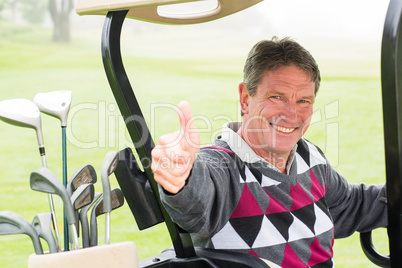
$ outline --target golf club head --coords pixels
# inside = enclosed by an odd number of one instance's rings
[[[118,188],[116,188],[111,191],[111,202],[112,210],[116,209],[124,205],[124,197],[123,192]],[[110,215],[111,213],[110,212],[106,212],[105,215],[105,244],[110,244],[110,239],[111,229],[110,225],[111,225]],[[105,209],[102,210],[105,211]]]
[[[122,191],[118,188],[114,188],[111,192],[111,198],[112,210],[114,210],[124,205],[124,196]],[[103,196],[102,196],[99,201],[92,209],[96,211],[94,213],[96,217],[100,215],[105,214],[104,209],[105,202]]]
[[[60,119],[62,128],[67,126],[67,121],[68,113],[70,108],[72,97],[72,91],[53,91],[51,92],[41,93],[37,93],[34,98],[33,101],[38,107],[40,111],[54,117]]]
[[[103,194],[104,201],[103,204],[103,212],[106,213],[111,212],[112,208],[111,199],[111,191],[109,179],[110,174],[112,174],[115,170],[117,166],[119,154],[117,151],[111,151],[106,154],[106,155],[102,164],[101,175]]]
[[[51,225],[52,223],[52,218],[51,213],[47,212],[49,213],[42,213],[35,215],[35,216],[32,222],[32,226],[34,227],[38,235],[46,241],[48,245],[50,253],[56,253],[58,252],[56,242],[53,234]]]
[[[82,184],[84,185],[80,185],[70,198],[74,211],[75,214],[77,235],[79,236],[79,215],[78,210],[92,202],[94,197],[94,185],[92,184]],[[72,243],[73,239],[72,234],[70,234],[70,240]]]
[[[13,125],[23,127],[32,128],[36,131],[39,147],[44,145],[43,138],[41,126],[41,119],[40,112],[38,108],[35,103],[29,100],[25,99],[12,99],[0,101],[0,119],[5,122]]]
[[[71,196],[76,189],[81,185],[90,183],[94,184],[97,180],[97,177],[96,172],[93,166],[89,164],[86,164],[75,171],[75,172],[70,178],[70,179],[67,184],[67,191],[70,196]]]
[[[49,169],[44,167],[40,167],[31,173],[30,178],[30,185],[31,189],[37,191],[51,194],[55,194],[61,197],[65,209],[66,217],[68,224],[75,224],[76,222],[75,216],[72,204],[71,205],[70,197],[67,192],[63,185],[57,178]]]
[[[111,192],[112,210],[119,208],[124,205],[124,196],[122,190],[118,188],[114,188]]]
[[[94,197],[94,186],[91,182],[90,184],[86,184],[80,185],[70,198],[74,210],[78,210],[92,202]]]
[[[90,222],[90,246],[96,246],[98,243],[98,238],[97,240],[98,235],[97,228],[97,220],[96,218],[100,215],[105,214],[104,209],[104,200],[103,196],[101,196],[92,208]],[[124,205],[124,197],[122,191],[118,188],[114,188],[111,192],[111,198],[112,210],[116,209]]]
[[[28,235],[31,239],[33,243],[35,250],[35,254],[43,254],[43,250],[40,242],[39,237],[34,227],[26,220],[18,214],[10,211],[0,211],[0,235],[19,234],[24,234]]]
[[[89,227],[87,214],[89,209],[91,208],[94,203],[96,203],[101,196],[103,194],[96,192],[94,195],[94,197],[91,203],[87,205],[82,208],[81,209],[79,213],[79,220],[81,224],[82,234],[82,245],[85,249],[86,248],[90,246],[90,240],[89,242],[90,237],[89,232]]]

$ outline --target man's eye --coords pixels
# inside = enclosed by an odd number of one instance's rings
[[[298,102],[303,103],[309,103],[309,101],[305,100],[301,100]]]
[[[272,99],[280,99],[280,96],[271,96]]]

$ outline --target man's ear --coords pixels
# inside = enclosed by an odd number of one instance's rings
[[[242,115],[247,114],[248,114],[249,110],[248,108],[249,100],[249,92],[246,84],[242,82],[242,83],[239,84],[239,89],[238,87],[239,92],[239,96],[241,109]]]

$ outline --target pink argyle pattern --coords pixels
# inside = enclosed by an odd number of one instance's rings
[[[245,184],[239,201],[228,222],[212,239],[215,248],[248,253],[271,261],[285,268],[306,267],[332,267],[333,246],[334,238],[333,223],[327,208],[324,196],[326,192],[325,176],[318,176],[318,167],[326,164],[325,160],[313,145],[307,142],[308,153],[301,154],[297,153],[294,161],[297,168],[294,180],[284,181],[267,174],[262,174],[250,164],[246,163],[240,167],[240,183]]]

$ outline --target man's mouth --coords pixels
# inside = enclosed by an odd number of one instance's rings
[[[276,125],[271,125],[278,131],[284,133],[291,133],[297,128],[289,128],[283,127]]]

